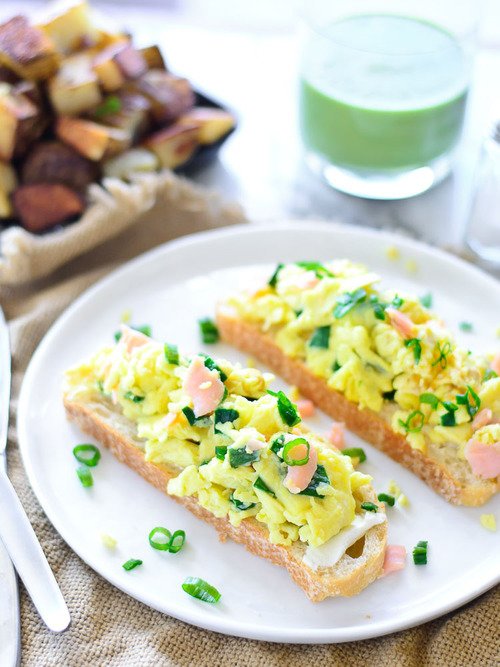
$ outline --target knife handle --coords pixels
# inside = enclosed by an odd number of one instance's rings
[[[25,587],[41,617],[51,631],[60,632],[66,629],[70,622],[69,612],[61,592],[26,514],[7,475],[0,468],[0,536],[7,551]]]

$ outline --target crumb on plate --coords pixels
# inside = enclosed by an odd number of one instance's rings
[[[488,530],[494,532],[496,531],[496,519],[494,514],[482,514],[480,517],[480,522],[483,527]]]
[[[389,246],[386,250],[386,255],[388,259],[394,261],[399,259],[400,257],[400,253],[399,249],[395,246]]]

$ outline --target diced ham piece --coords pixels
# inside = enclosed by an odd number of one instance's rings
[[[301,419],[312,417],[315,413],[315,406],[313,402],[308,399],[299,398],[296,403]]]
[[[392,325],[404,338],[408,339],[412,338],[415,330],[414,324],[410,318],[403,313],[396,309],[391,307],[387,307],[386,311]]]
[[[472,430],[475,431],[486,426],[492,422],[493,416],[492,409],[486,408],[479,411],[475,416],[472,422]]]
[[[150,342],[152,342],[150,338],[141,332],[137,331],[126,325],[122,324],[120,328],[122,334],[120,338],[119,344],[123,345],[129,354],[133,351],[132,350]]]
[[[250,439],[246,444],[246,449],[248,453],[258,451],[266,447],[266,443],[256,439]]]
[[[333,422],[330,431],[328,438],[331,443],[339,450],[343,449],[345,446],[345,424],[342,422]]]
[[[205,366],[204,361],[201,357],[195,356],[189,367],[184,381],[183,388],[193,402],[193,410],[196,418],[210,413],[214,411],[221,401],[224,394],[224,385],[217,370],[211,370]]]
[[[385,557],[383,567],[383,576],[384,576],[390,573],[404,569],[406,557],[406,547],[399,545],[388,545],[386,548]]]
[[[471,467],[473,474],[484,479],[492,479],[500,476],[500,441],[490,445],[484,444],[473,438],[466,445],[464,451],[465,457]]]
[[[292,284],[299,289],[303,290],[307,289],[311,289],[317,285],[320,280],[316,275],[314,271],[306,271],[301,274],[297,276],[294,280]]]
[[[494,357],[491,364],[491,369],[498,375],[500,375],[500,353],[496,353]]]
[[[313,477],[317,467],[318,458],[316,449],[312,446],[310,446],[309,453],[309,459],[307,463],[301,466],[288,466],[287,474],[284,480],[284,484],[291,493],[297,494],[307,488]],[[297,458],[305,457],[306,449],[306,445],[297,445],[298,454]],[[303,452],[298,449],[302,448]]]

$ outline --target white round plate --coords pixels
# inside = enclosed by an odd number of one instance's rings
[[[18,426],[23,460],[33,489],[50,520],[72,549],[89,565],[111,583],[151,607],[195,625],[223,633],[263,640],[297,643],[319,643],[361,640],[407,628],[444,614],[481,594],[500,580],[499,534],[486,531],[479,523],[481,513],[495,513],[499,519],[500,497],[481,508],[452,507],[406,470],[364,442],[368,460],[361,469],[373,475],[376,489],[383,492],[394,478],[411,501],[408,510],[389,509],[389,543],[404,544],[409,554],[405,570],[377,581],[354,598],[311,603],[283,569],[248,553],[240,544],[219,542],[215,530],[163,495],[104,451],[91,489],[82,488],[76,476],[72,447],[89,439],[66,421],[61,401],[62,372],[110,342],[124,312],[132,311],[132,324],[151,324],[156,339],[178,343],[185,352],[200,351],[197,318],[213,314],[215,301],[250,279],[269,276],[278,261],[311,260],[346,257],[365,263],[383,275],[385,282],[421,294],[433,292],[435,309],[445,318],[464,344],[474,348],[495,345],[495,331],[500,322],[500,285],[487,275],[457,259],[419,243],[372,230],[308,222],[243,226],[203,233],[168,243],[130,262],[87,291],[56,322],[37,349],[26,374],[19,403]],[[155,551],[148,546],[148,531],[159,525],[187,531],[187,546],[177,555]],[[221,601],[214,606],[192,598],[180,588],[186,576],[200,576],[222,591]],[[419,540],[429,540],[429,565],[413,566],[411,550]],[[212,355],[245,362],[245,356],[223,344],[204,348]],[[325,433],[331,421],[320,413],[308,424]],[[117,552],[107,551],[99,534],[106,533],[118,540]],[[127,573],[120,566],[130,558],[143,559],[144,565]],[[471,321],[477,334],[458,332],[459,321]],[[394,244],[402,255],[396,262],[387,259],[387,249]],[[352,447],[362,442],[348,434],[348,442]],[[275,387],[286,386],[277,379]]]

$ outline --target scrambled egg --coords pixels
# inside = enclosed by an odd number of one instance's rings
[[[272,376],[221,360],[204,362],[216,368],[225,387],[224,397],[215,412],[194,420],[191,399],[184,389],[184,382],[192,359],[180,356],[178,364],[168,363],[161,345],[153,340],[129,351],[119,343],[101,350],[89,361],[67,372],[66,389],[70,398],[97,398],[114,403],[135,424],[139,438],[143,441],[146,460],[175,467],[180,473],[168,483],[168,493],[179,496],[196,496],[202,506],[218,517],[228,517],[234,526],[251,517],[268,527],[271,543],[289,545],[298,540],[315,547],[324,543],[353,521],[361,496],[357,491],[371,479],[353,469],[351,458],[341,454],[320,438],[304,431],[298,426],[291,427],[284,420],[278,406],[283,397],[266,392]],[[318,457],[316,472],[303,493],[292,493],[283,483],[288,470],[276,441],[291,434],[306,438],[311,448],[315,447]],[[253,451],[248,448],[251,442],[261,444],[263,448]],[[290,402],[292,412],[297,410]]]
[[[251,322],[270,335],[286,355],[304,361],[314,374],[325,379],[331,388],[343,393],[346,398],[381,415],[390,422],[393,430],[406,436],[411,446],[425,452],[431,444],[434,448],[452,447],[463,458],[465,445],[473,435],[473,418],[481,409],[489,408],[500,418],[500,378],[489,369],[489,359],[458,347],[443,322],[411,295],[381,290],[376,286],[380,278],[362,266],[345,260],[324,263],[302,262],[278,266],[267,286],[254,293],[240,293],[227,300],[241,318]],[[479,435],[482,441],[498,439],[494,423],[483,427]]]

